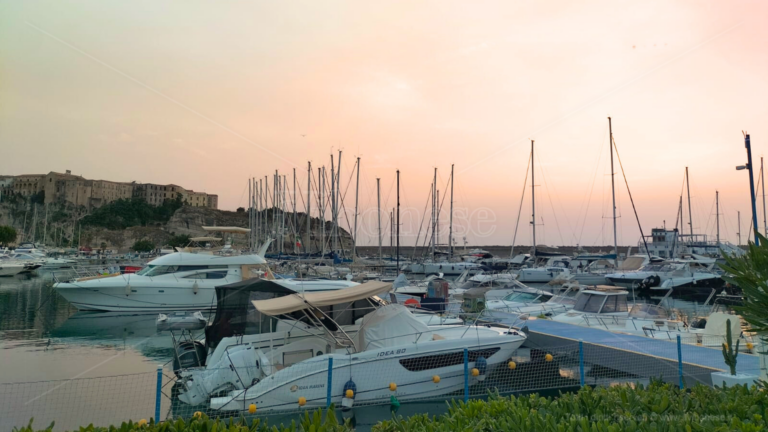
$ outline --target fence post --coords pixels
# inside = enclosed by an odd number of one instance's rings
[[[468,350],[469,349],[465,348],[463,353],[464,369],[464,403],[468,402],[469,396],[469,383],[468,354]]]
[[[683,368],[682,355],[681,336],[677,334],[677,341],[678,361],[679,383],[680,390],[684,388],[684,383]]]
[[[585,384],[585,376],[584,363],[584,359],[583,340],[579,339],[579,359],[580,381],[580,385],[583,387]]]
[[[156,390],[155,413],[155,424],[158,424],[160,422],[161,404],[162,377],[162,370],[163,372],[162,366],[157,368],[157,379]]]
[[[327,393],[326,404],[329,408],[331,404],[332,395],[333,365],[333,358],[329,356],[328,362],[327,385]]]

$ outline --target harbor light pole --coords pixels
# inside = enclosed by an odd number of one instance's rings
[[[753,175],[753,168],[751,151],[750,134],[744,133],[745,146],[748,158],[747,165],[737,166],[735,170],[741,170],[748,169],[749,173],[750,189],[750,196],[752,212],[752,224],[754,231],[755,244],[759,245],[757,218],[755,191]]]

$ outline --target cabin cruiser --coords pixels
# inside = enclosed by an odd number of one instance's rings
[[[324,333],[278,346],[258,348],[242,345],[230,346],[221,360],[204,368],[181,372],[180,400],[191,405],[208,404],[212,410],[231,411],[247,411],[252,403],[261,412],[323,407],[329,402],[349,408],[356,403],[387,403],[393,394],[400,400],[418,399],[443,395],[461,389],[465,384],[464,370],[468,367],[479,371],[468,378],[470,385],[481,381],[498,366],[507,360],[525,340],[525,334],[509,328],[453,325],[429,326],[418,320],[408,308],[398,304],[380,305],[361,319],[357,333],[351,336],[327,311],[346,313],[347,305],[386,293],[391,289],[391,284],[376,281],[333,292],[294,294],[266,300],[255,300],[251,302],[261,316],[270,317],[303,315],[305,322]]]
[[[624,324],[629,314],[629,309],[627,300],[628,292],[623,290],[585,290],[578,293],[572,310],[553,316],[551,320],[576,325],[589,325],[590,320],[594,320],[598,318],[605,319],[612,319],[618,324]]]
[[[80,310],[125,311],[198,310],[215,308],[215,287],[232,283],[259,276],[272,277],[264,259],[257,255],[244,255],[224,256],[199,253],[178,252],[160,257],[148,263],[146,267],[137,273],[83,278],[71,280],[59,280],[56,273],[54,288],[66,299]],[[309,291],[335,289],[352,286],[357,283],[342,280],[282,279],[275,282],[293,291]]]
[[[528,287],[517,288],[499,299],[489,299],[488,294],[493,292],[486,293],[486,309],[514,310],[523,307],[542,304],[546,303],[554,297],[553,293]]]
[[[22,272],[27,271],[27,263],[13,259],[9,256],[5,255],[0,255],[0,276],[13,276]]]
[[[563,255],[557,255],[548,258],[544,266],[528,268],[521,268],[518,272],[517,280],[524,283],[547,283],[557,279],[567,279],[570,275],[569,265],[571,258]]]
[[[615,285],[627,288],[650,289],[659,289],[663,290],[674,289],[678,291],[696,291],[722,287],[726,284],[719,274],[713,271],[715,259],[703,259],[679,260],[671,260],[658,263],[651,263],[633,272],[606,275],[606,279]]]

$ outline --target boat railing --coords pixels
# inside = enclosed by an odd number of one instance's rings
[[[120,274],[120,267],[116,265],[89,265],[85,266],[81,265],[76,265],[78,266],[67,267],[51,272],[54,283],[66,283],[74,281],[80,281],[104,277]]]

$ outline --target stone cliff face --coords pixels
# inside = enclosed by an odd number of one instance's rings
[[[248,214],[201,207],[185,206],[176,211],[167,223],[150,226],[142,226],[130,227],[124,230],[112,230],[96,227],[84,227],[81,235],[76,227],[78,219],[86,214],[84,210],[72,206],[51,204],[48,209],[48,222],[45,228],[45,206],[37,205],[37,216],[34,218],[34,206],[27,203],[12,203],[2,202],[0,206],[0,225],[14,226],[21,236],[22,231],[27,232],[27,240],[31,240],[30,235],[34,232],[31,228],[32,220],[36,222],[36,240],[43,242],[43,231],[47,230],[47,244],[53,245],[52,239],[54,235],[69,238],[80,238],[83,246],[94,248],[116,249],[120,252],[127,252],[136,241],[145,239],[151,241],[158,247],[164,246],[173,235],[187,235],[191,237],[209,236],[212,234],[203,230],[201,226],[219,226],[248,227]],[[284,252],[293,252],[296,238],[291,233],[291,221],[292,213],[286,213],[286,234],[283,248]],[[311,224],[312,236],[312,252],[319,250],[322,225],[318,218],[312,218]],[[297,213],[297,228],[300,233],[302,243],[307,244],[305,213]],[[350,234],[340,227],[344,248],[350,249],[352,243]],[[247,235],[236,235],[234,239],[236,247],[247,244]],[[272,210],[263,213],[269,223],[270,229],[274,226]],[[331,223],[326,221],[326,243],[331,231]],[[275,211],[275,216],[281,216],[280,211]],[[325,249],[330,250],[330,244]]]
[[[122,231],[114,231],[98,228],[91,229],[83,234],[83,244],[96,248],[105,242],[108,247],[115,248],[121,251],[127,251],[136,240],[149,239],[159,247],[163,245],[174,235],[188,235],[192,237],[212,236],[201,227],[208,226],[248,227],[248,214],[200,207],[193,207],[185,206],[176,211],[169,221],[164,226],[146,227],[132,227]],[[321,236],[322,226],[318,218],[313,218],[311,222],[312,236],[312,251],[319,250],[320,245],[318,240]],[[304,213],[297,213],[297,220],[301,234],[302,243],[306,243],[306,221]],[[295,239],[293,235],[286,234],[283,250],[290,253],[294,250]],[[350,249],[352,243],[351,236],[344,230],[340,228],[340,234],[343,240],[344,247]],[[247,235],[235,235],[234,240],[236,246],[247,245]],[[286,213],[286,230],[290,232],[290,218],[292,214]],[[331,234],[331,224],[327,221],[326,226],[326,238]],[[272,211],[265,213],[268,221],[272,224]],[[276,212],[275,216],[280,216],[280,212]]]

